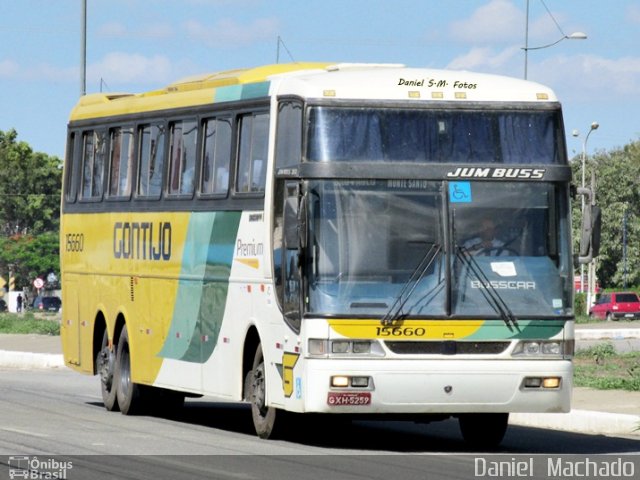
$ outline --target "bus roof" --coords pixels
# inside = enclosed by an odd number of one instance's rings
[[[307,98],[371,99],[438,102],[443,101],[482,102],[556,102],[557,98],[552,90],[539,84],[509,77],[475,73],[463,71],[410,68],[397,64],[296,63],[270,65],[205,74],[184,78],[161,89],[137,94],[125,93],[99,93],[83,96],[71,112],[70,121],[161,110],[278,95],[296,95]]]

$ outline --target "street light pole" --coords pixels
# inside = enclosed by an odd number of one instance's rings
[[[529,34],[529,0],[527,0],[526,5],[526,15],[525,32],[525,36],[524,57],[524,79],[526,80],[528,76],[528,56],[529,46],[528,42]]]
[[[545,45],[534,47],[529,47],[529,11],[530,1],[527,0],[526,4],[525,27],[525,46],[523,47],[525,60],[524,65],[524,79],[528,79],[528,50],[537,50],[547,48],[555,45],[566,39],[573,40],[582,40],[587,39],[587,35],[582,32],[574,32],[567,36],[562,30],[553,16],[542,0],[541,0],[547,11],[556,25],[562,36],[561,38],[551,43]]]
[[[81,89],[80,93],[83,97],[86,93],[86,34],[87,26],[86,28],[87,16],[87,0],[81,0],[82,5],[81,6],[81,57],[80,61]]]
[[[594,121],[591,125],[589,131],[585,137],[582,147],[581,170],[582,181],[581,185],[584,190],[585,187],[585,178],[586,156],[587,142],[591,133],[599,128],[599,123]],[[593,259],[588,265],[587,297],[586,306],[586,312],[587,314],[591,306],[592,298],[592,287],[591,283],[592,279],[592,271],[591,264],[593,263]],[[581,291],[584,291],[584,263],[581,266]],[[581,197],[581,207],[582,215],[584,215],[585,205],[585,198],[583,194]],[[592,180],[592,188],[594,188],[593,182]]]

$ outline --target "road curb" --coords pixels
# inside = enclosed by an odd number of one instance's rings
[[[522,426],[591,434],[612,435],[629,435],[640,436],[640,415],[635,415],[603,412],[587,410],[573,410],[569,413],[540,413],[536,414],[514,413],[510,415],[510,424]]]
[[[49,354],[0,350],[0,366],[4,367],[25,369],[34,368],[60,368],[65,366],[63,355],[59,354]]]
[[[640,328],[632,329],[633,328],[625,329],[619,329],[612,328],[608,329],[575,329],[575,340],[604,340],[608,339],[613,340],[636,339],[640,339]]]

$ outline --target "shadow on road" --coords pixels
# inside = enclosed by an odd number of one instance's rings
[[[399,421],[343,420],[338,416],[326,416],[290,415],[287,419],[287,430],[276,441],[292,442],[317,447],[343,450],[347,453],[352,450],[375,452],[420,453],[446,452],[455,453],[484,453],[468,449],[461,436],[456,419],[426,424]],[[619,454],[640,452],[640,438],[592,435],[516,426],[510,426],[501,447],[490,453],[537,454]],[[247,435],[255,436],[249,405],[212,402],[204,399],[186,401],[183,409],[168,420]],[[92,405],[103,407],[98,402]]]

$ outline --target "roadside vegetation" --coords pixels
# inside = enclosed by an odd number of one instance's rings
[[[58,315],[50,314],[35,314],[29,312],[21,314],[5,313],[0,314],[0,333],[5,334],[31,334],[56,335],[60,335],[60,324]]]
[[[586,387],[604,390],[612,389],[632,391],[640,391],[640,352],[617,353],[612,343],[602,343],[586,349],[578,351],[574,359],[574,385],[580,387]]]

